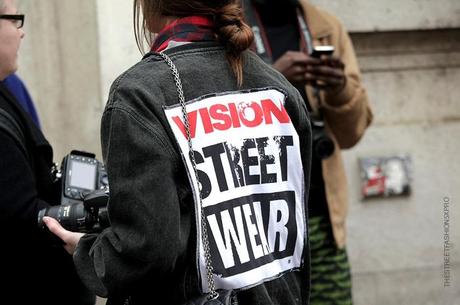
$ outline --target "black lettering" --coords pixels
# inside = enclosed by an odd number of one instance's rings
[[[201,198],[204,199],[208,197],[212,190],[212,188],[210,180],[207,174],[203,171],[197,169],[198,177],[200,185],[200,188]],[[202,155],[198,152],[194,150],[194,155],[196,164],[199,164],[204,163],[204,159]],[[192,161],[191,157],[190,155],[190,158]]]
[[[288,172],[287,163],[287,146],[293,146],[293,140],[292,136],[276,136],[275,139],[279,144],[280,152],[280,164],[282,177],[282,181],[287,181],[287,170]]]
[[[235,188],[237,188],[245,185],[243,173],[243,171],[241,167],[238,163],[240,162],[240,154],[239,150],[235,147],[226,143],[225,142],[225,147],[228,161],[230,166],[234,184]],[[230,152],[233,152],[233,156],[232,158],[232,153]]]
[[[223,167],[221,158],[221,154],[225,152],[225,149],[223,143],[219,143],[206,147],[204,147],[203,150],[204,155],[206,158],[211,157],[213,164],[220,191],[226,191],[228,190],[228,186],[226,180],[225,173]]]
[[[241,150],[243,166],[244,168],[244,172],[246,185],[260,184],[260,175],[257,174],[253,175],[250,174],[250,167],[258,165],[258,157],[256,156],[249,156],[249,150],[253,148],[256,148],[256,145],[254,139],[246,139]]]
[[[294,255],[295,247],[298,233],[302,234],[304,232],[297,232],[297,227],[295,213],[295,191],[285,191],[266,194],[255,194],[233,199],[203,208],[206,215],[211,254],[213,258],[213,266],[216,273],[225,277],[235,275],[267,264],[275,260]]]
[[[268,173],[267,170],[267,165],[276,163],[275,162],[275,160],[274,156],[265,154],[265,149],[268,145],[268,140],[269,139],[267,137],[259,138],[256,139],[257,145],[260,161],[260,168],[261,182],[262,184],[269,183],[276,183],[277,181],[277,174],[275,173]]]

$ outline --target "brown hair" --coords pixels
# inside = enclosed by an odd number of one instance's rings
[[[174,16],[179,18],[193,15],[211,17],[214,21],[214,30],[217,40],[225,47],[228,61],[237,79],[238,85],[241,85],[243,80],[243,63],[242,52],[249,48],[253,41],[254,37],[250,27],[243,20],[243,14],[239,0],[138,0],[134,0],[134,26],[136,41],[142,53],[144,39],[150,45],[154,39],[153,34],[149,30],[149,25],[156,16]],[[141,18],[141,12],[143,17]]]

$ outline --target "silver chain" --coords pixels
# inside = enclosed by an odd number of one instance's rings
[[[217,294],[213,276],[213,269],[207,229],[205,216],[203,206],[201,192],[199,185],[199,180],[194,153],[192,145],[190,129],[190,125],[187,113],[184,95],[181,80],[177,68],[170,58],[165,53],[158,53],[166,62],[172,71],[182,111],[185,128],[189,149],[190,158],[198,185],[198,193],[201,212],[202,236],[203,248],[204,248],[209,294],[209,299],[214,299],[218,297],[218,292]]]

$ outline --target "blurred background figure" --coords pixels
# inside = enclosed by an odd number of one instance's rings
[[[346,236],[345,227],[348,201],[347,182],[341,154],[341,150],[353,147],[361,138],[372,119],[372,114],[368,104],[368,98],[361,82],[360,72],[352,43],[344,27],[335,17],[303,0],[244,0],[246,16],[255,34],[255,51],[268,63],[283,74],[300,92],[311,113],[313,136],[313,150],[310,195],[309,193],[309,217],[311,252],[311,304],[352,304],[350,267],[345,247]],[[332,55],[313,54],[314,47],[325,45],[332,46],[334,50]]]
[[[53,156],[52,149],[45,137],[38,128],[38,120],[34,122],[29,114],[36,114],[31,105],[31,101],[22,84],[13,78],[6,81],[22,99],[29,115],[2,81],[17,70],[17,60],[19,47],[24,34],[22,29],[24,22],[24,15],[18,13],[15,0],[0,0],[0,191],[0,238],[2,245],[0,256],[0,272],[2,304],[49,304],[60,305],[64,304],[85,305],[94,304],[95,298],[81,283],[73,264],[72,257],[37,226],[38,210],[60,202],[60,194],[58,185],[54,183],[51,173]]]

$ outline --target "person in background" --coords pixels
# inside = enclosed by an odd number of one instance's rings
[[[311,258],[311,304],[352,304],[351,273],[345,246],[346,242],[345,224],[347,213],[348,198],[347,185],[341,150],[351,148],[358,143],[372,120],[372,113],[369,106],[367,94],[361,81],[360,72],[351,40],[346,30],[336,17],[304,0],[243,0],[246,18],[256,35],[254,49],[259,56],[281,73],[299,90],[311,114],[313,135],[313,151],[311,181],[309,199],[309,215]],[[333,56],[313,56],[313,48],[326,45],[334,47]]]
[[[80,276],[99,296],[108,297],[109,304],[182,304],[207,292],[208,269],[216,288],[235,289],[239,305],[299,305],[308,303],[309,261],[306,215],[311,153],[311,132],[307,109],[300,94],[282,75],[261,61],[249,48],[253,38],[251,30],[244,22],[239,0],[136,0],[135,6],[136,17],[145,33],[138,33],[137,38],[156,37],[149,44],[150,52],[137,64],[124,73],[113,83],[102,121],[101,134],[103,155],[110,183],[109,213],[111,225],[98,235],[67,231],[54,218],[43,217],[49,229],[65,242],[65,247],[73,256]],[[203,218],[207,228],[209,252],[199,247],[204,229],[200,223]],[[205,261],[206,254],[211,254],[213,268],[207,269]],[[194,153],[189,152],[188,139],[192,144]],[[198,191],[197,175],[201,186]],[[140,10],[144,19],[139,20]]]
[[[59,187],[54,183],[51,174],[53,150],[42,133],[3,82],[6,78],[17,70],[18,51],[24,35],[23,29],[24,15],[18,14],[15,0],[0,0],[0,203],[0,239],[2,243],[0,255],[1,304],[53,304],[90,305],[95,303],[95,296],[84,287],[77,274],[71,257],[60,245],[53,242],[52,235],[39,229],[37,222],[39,210],[58,204],[60,199]]]
[[[15,74],[10,74],[4,81],[3,79],[3,84],[6,86],[16,99],[23,108],[31,117],[34,123],[40,128],[40,123],[38,115],[35,106],[31,97],[25,85],[21,79]]]

